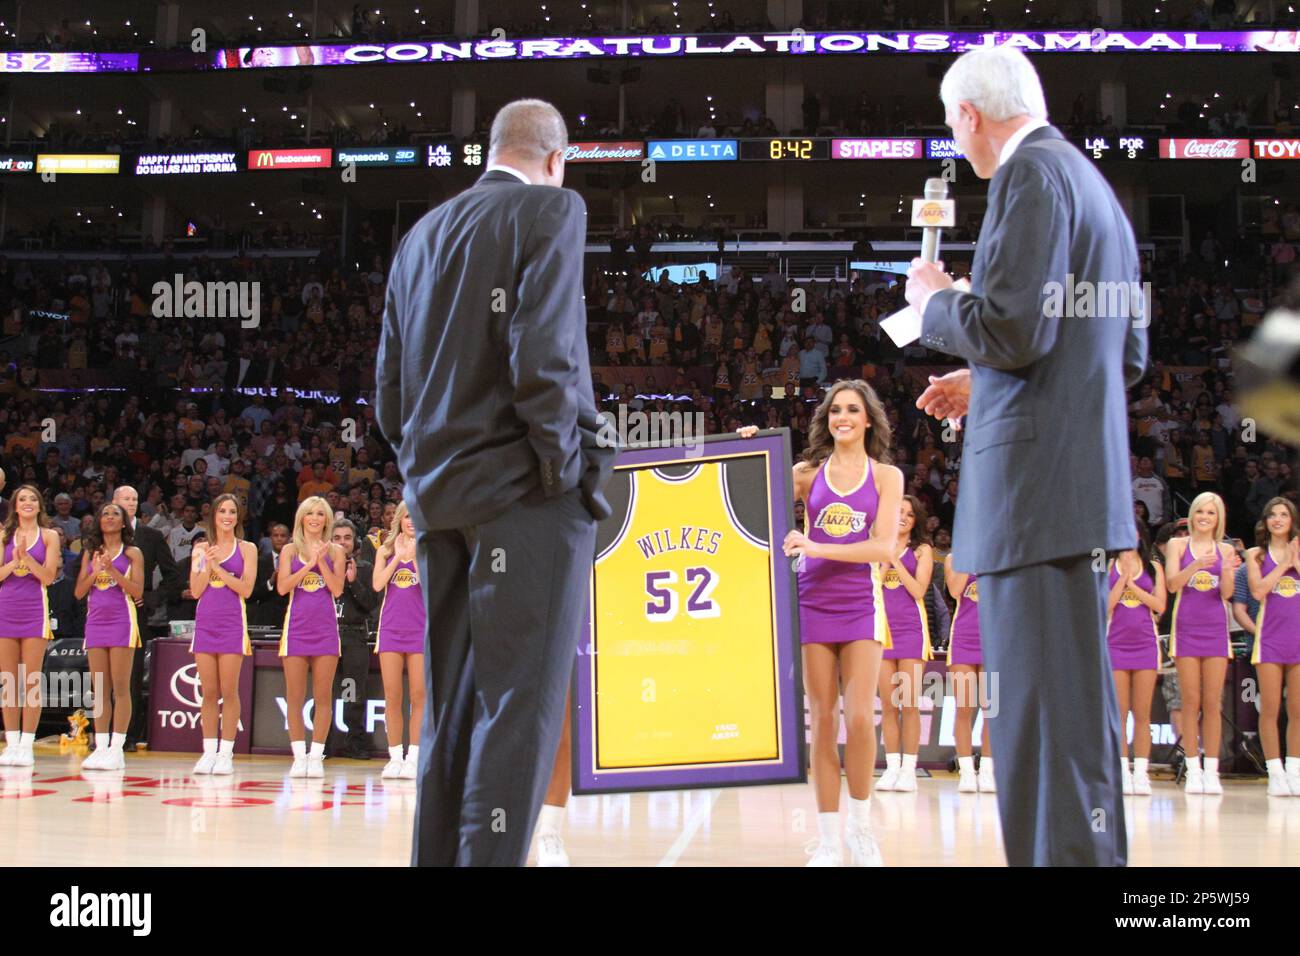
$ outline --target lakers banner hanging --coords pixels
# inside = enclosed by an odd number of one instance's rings
[[[596,555],[590,579],[587,625],[579,647],[573,689],[573,781],[575,794],[794,782],[804,780],[804,733],[794,576],[780,545],[792,524],[789,432],[782,429],[762,432],[752,439],[713,435],[685,445],[635,448],[620,452],[607,494],[615,512],[598,527]]]

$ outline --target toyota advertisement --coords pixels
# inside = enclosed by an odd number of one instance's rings
[[[151,750],[190,752],[201,752],[203,736],[200,720],[202,698],[197,667],[188,640],[156,639],[151,644],[149,745]],[[250,718],[253,712],[253,661],[246,657],[240,676],[239,695],[242,714],[235,745],[235,753],[249,753],[252,739]]]

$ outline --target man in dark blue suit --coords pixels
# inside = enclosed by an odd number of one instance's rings
[[[487,170],[474,186],[426,214],[399,243],[390,274],[377,363],[377,421],[397,453],[417,540],[421,579],[428,610],[426,673],[428,709],[420,744],[413,865],[523,865],[556,752],[594,552],[595,523],[610,512],[602,492],[616,449],[598,444],[582,295],[586,213],[582,197],[562,188],[567,131],[559,111],[541,100],[520,100],[503,107],[492,124]]]
[[[989,181],[988,204],[972,264],[970,293],[957,291],[939,266],[913,261],[906,298],[923,315],[921,344],[967,360],[971,368],[933,379],[916,404],[939,417],[967,417],[953,543],[954,568],[978,575],[980,626],[985,668],[997,678],[996,714],[989,724],[1004,844],[1011,865],[1124,865],[1126,840],[1121,789],[1121,731],[1106,642],[1106,555],[1136,546],[1130,479],[1125,387],[1136,383],[1145,367],[1147,311],[1133,231],[1114,193],[1095,165],[1048,124],[1042,87],[1029,60],[1016,49],[1003,47],[967,52],[952,65],[940,86],[948,125],[977,175]]]

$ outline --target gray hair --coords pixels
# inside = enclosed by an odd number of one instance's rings
[[[562,115],[551,103],[538,99],[520,99],[509,103],[500,109],[493,120],[490,133],[489,162],[500,152],[514,153],[539,162],[552,152],[565,149],[568,144],[567,128]]]
[[[1033,118],[1046,120],[1048,114],[1040,80],[1028,57],[1019,49],[1004,45],[968,51],[957,59],[944,75],[940,90],[941,99],[948,114],[956,113],[958,102],[970,102],[989,121],[998,122],[1026,114]]]

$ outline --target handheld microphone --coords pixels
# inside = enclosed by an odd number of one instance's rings
[[[932,226],[923,226],[923,237],[920,257],[927,262],[934,263],[938,261],[941,229],[938,225]],[[924,190],[924,197],[927,201],[934,200],[945,200],[948,195],[948,183],[941,178],[935,177],[926,179]]]

